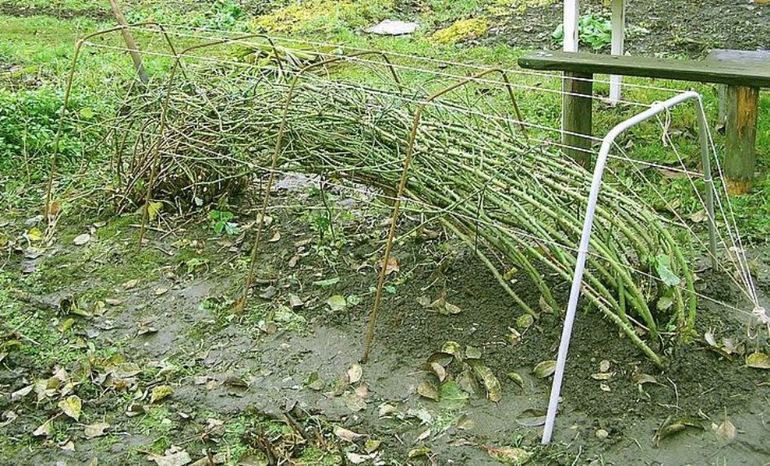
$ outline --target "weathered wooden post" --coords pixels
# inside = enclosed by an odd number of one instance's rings
[[[729,195],[739,195],[751,191],[756,165],[756,135],[759,99],[759,87],[727,84],[720,85],[719,124],[725,124],[725,156],[724,169]],[[747,51],[719,49],[713,51],[707,56],[707,61],[731,64],[736,67],[749,68],[753,66],[767,67],[770,62],[770,52],[762,51]]]
[[[754,87],[728,86],[726,93],[726,116],[725,129],[726,133],[725,150],[725,173],[727,180],[728,193],[732,195],[739,195],[751,191],[756,165],[756,153],[755,149],[757,122],[759,89]]]
[[[591,139],[583,136],[592,134],[592,74],[565,72],[562,87],[563,92],[562,115],[562,141],[564,153],[586,167],[590,165],[590,159]],[[564,4],[563,27],[564,34],[563,51],[568,52],[577,52],[579,47],[579,0],[566,0]]]
[[[563,126],[562,141],[564,153],[585,167],[589,167],[591,163],[592,127],[592,112],[593,74],[564,72],[563,117]]]

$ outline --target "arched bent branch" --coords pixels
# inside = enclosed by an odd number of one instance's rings
[[[60,150],[60,143],[66,111],[70,97],[75,74],[81,50],[85,42],[92,38],[133,27],[148,26],[153,26],[159,29],[173,54],[176,55],[176,51],[174,46],[164,27],[160,24],[155,22],[144,22],[128,25],[123,25],[95,32],[84,36],[77,41],[65,87],[65,93],[62,106],[60,112],[57,130],[54,137],[53,145],[54,145],[49,172],[45,198],[44,213],[47,221],[50,221],[49,217],[53,186],[53,182],[56,175],[56,172]]]
[[[263,34],[248,34],[232,39],[223,39],[212,42],[201,44],[196,44],[185,49],[180,53],[176,55],[175,63],[171,70],[168,81],[165,98],[162,105],[158,130],[158,143],[154,145],[153,149],[150,172],[147,189],[145,195],[138,243],[140,247],[143,241],[149,219],[149,207],[158,171],[160,148],[160,143],[163,137],[165,130],[167,113],[172,91],[172,87],[175,80],[177,71],[180,67],[182,58],[190,52],[196,50],[214,46],[258,37],[266,40],[272,47],[277,60],[282,70],[278,56],[277,48],[271,38]]]
[[[412,125],[407,141],[407,148],[403,163],[403,167],[393,207],[389,230],[377,283],[373,305],[368,320],[364,343],[364,351],[361,361],[367,362],[374,337],[376,323],[382,298],[382,293],[387,272],[387,265],[391,256],[401,204],[401,200],[405,192],[408,179],[408,174],[414,154],[414,147],[423,111],[431,102],[446,94],[471,83],[488,74],[497,73],[501,74],[520,123],[523,130],[524,126],[517,103],[510,83],[504,70],[497,68],[482,71],[436,92],[429,96],[425,101],[420,103],[414,113]]]

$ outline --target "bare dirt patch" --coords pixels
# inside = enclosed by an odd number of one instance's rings
[[[113,251],[105,255],[71,250],[71,238],[61,240],[59,253],[44,257],[37,267],[45,274],[55,273],[60,282],[46,282],[41,300],[54,307],[66,296],[81,296],[85,307],[109,299],[106,309],[89,317],[77,317],[71,331],[58,330],[68,316],[21,302],[34,320],[16,328],[32,340],[59,334],[64,359],[57,361],[29,357],[27,351],[11,352],[3,362],[1,411],[18,416],[4,427],[8,438],[24,449],[3,445],[4,457],[15,464],[86,463],[95,457],[108,464],[148,464],[146,457],[176,446],[197,459],[209,452],[235,465],[235,458],[287,455],[300,464],[340,464],[342,454],[366,455],[365,440],[376,441],[376,458],[420,464],[496,464],[490,453],[501,447],[519,447],[534,455],[532,464],[569,464],[600,459],[613,464],[697,463],[729,461],[733,464],[756,464],[767,458],[768,372],[744,367],[739,354],[731,361],[709,348],[701,336],[708,330],[752,349],[742,320],[720,308],[702,306],[696,341],[669,356],[670,366],[658,371],[599,314],[587,308],[580,314],[575,331],[555,445],[544,449],[538,442],[551,379],[536,378],[533,366],[556,356],[561,316],[546,313],[525,330],[516,321],[522,314],[468,248],[449,238],[407,239],[396,249],[400,270],[389,279],[395,290],[386,295],[372,360],[356,372],[378,253],[385,209],[367,209],[338,192],[335,199],[356,215],[337,219],[337,234],[346,238],[333,261],[304,216],[275,211],[252,304],[245,314],[233,314],[227,304],[236,295],[244,272],[235,265],[248,254],[247,238],[214,236],[206,223],[178,232],[173,242],[152,233],[150,267],[127,270],[120,264],[137,262],[133,230],[99,235],[89,247]],[[456,342],[466,357],[472,351],[501,383],[501,400],[489,401],[483,386],[457,404],[418,395],[418,386],[436,376],[426,370],[426,361],[449,341]],[[30,433],[59,410],[54,399],[34,403],[34,394],[12,401],[10,395],[60,369],[66,370],[84,404],[81,423],[57,418],[52,437],[34,437]],[[277,198],[278,205],[319,205],[305,181]],[[107,376],[118,361],[137,365],[139,372],[124,390]],[[460,313],[443,315],[423,303],[443,295]],[[105,436],[87,439],[82,426],[104,421],[111,426]],[[727,419],[738,429],[735,440],[722,439],[712,430]],[[539,298],[525,280],[515,286],[534,307]],[[701,288],[725,291],[718,276],[703,276]],[[173,393],[162,401],[149,402],[154,388],[169,386]],[[329,296],[346,296],[348,304],[344,309],[331,309]],[[361,436],[351,443],[333,434],[341,428]],[[460,366],[448,365],[449,378],[462,381]],[[682,431],[666,436],[666,426],[682,422]],[[522,335],[517,345],[510,341],[511,328],[519,328]],[[6,266],[20,271],[22,257],[16,257]],[[26,278],[14,285],[36,290]],[[300,298],[302,305],[291,307],[291,294]],[[521,376],[521,386],[508,376],[513,372]],[[61,449],[72,440],[76,451]],[[236,217],[246,223],[251,214]]]

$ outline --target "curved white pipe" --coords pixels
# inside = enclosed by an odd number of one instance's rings
[[[702,113],[702,105],[699,94],[693,91],[689,91],[662,102],[654,104],[648,109],[614,127],[603,139],[602,145],[596,161],[593,176],[577,258],[569,300],[562,333],[543,435],[542,444],[550,443],[554,428],[561,388],[577,306],[580,295],[582,282],[592,229],[595,212],[604,172],[610,150],[617,137],[630,128],[666,111],[671,108],[689,100],[695,100],[698,111]],[[706,131],[705,125],[701,124],[700,131]],[[709,226],[714,226],[712,220]]]

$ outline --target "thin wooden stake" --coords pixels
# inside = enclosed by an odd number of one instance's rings
[[[134,64],[134,66],[141,82],[145,85],[147,85],[149,81],[138,47],[129,29],[129,26],[116,0],[110,0],[111,8],[114,16],[120,26],[122,27],[121,32]]]

